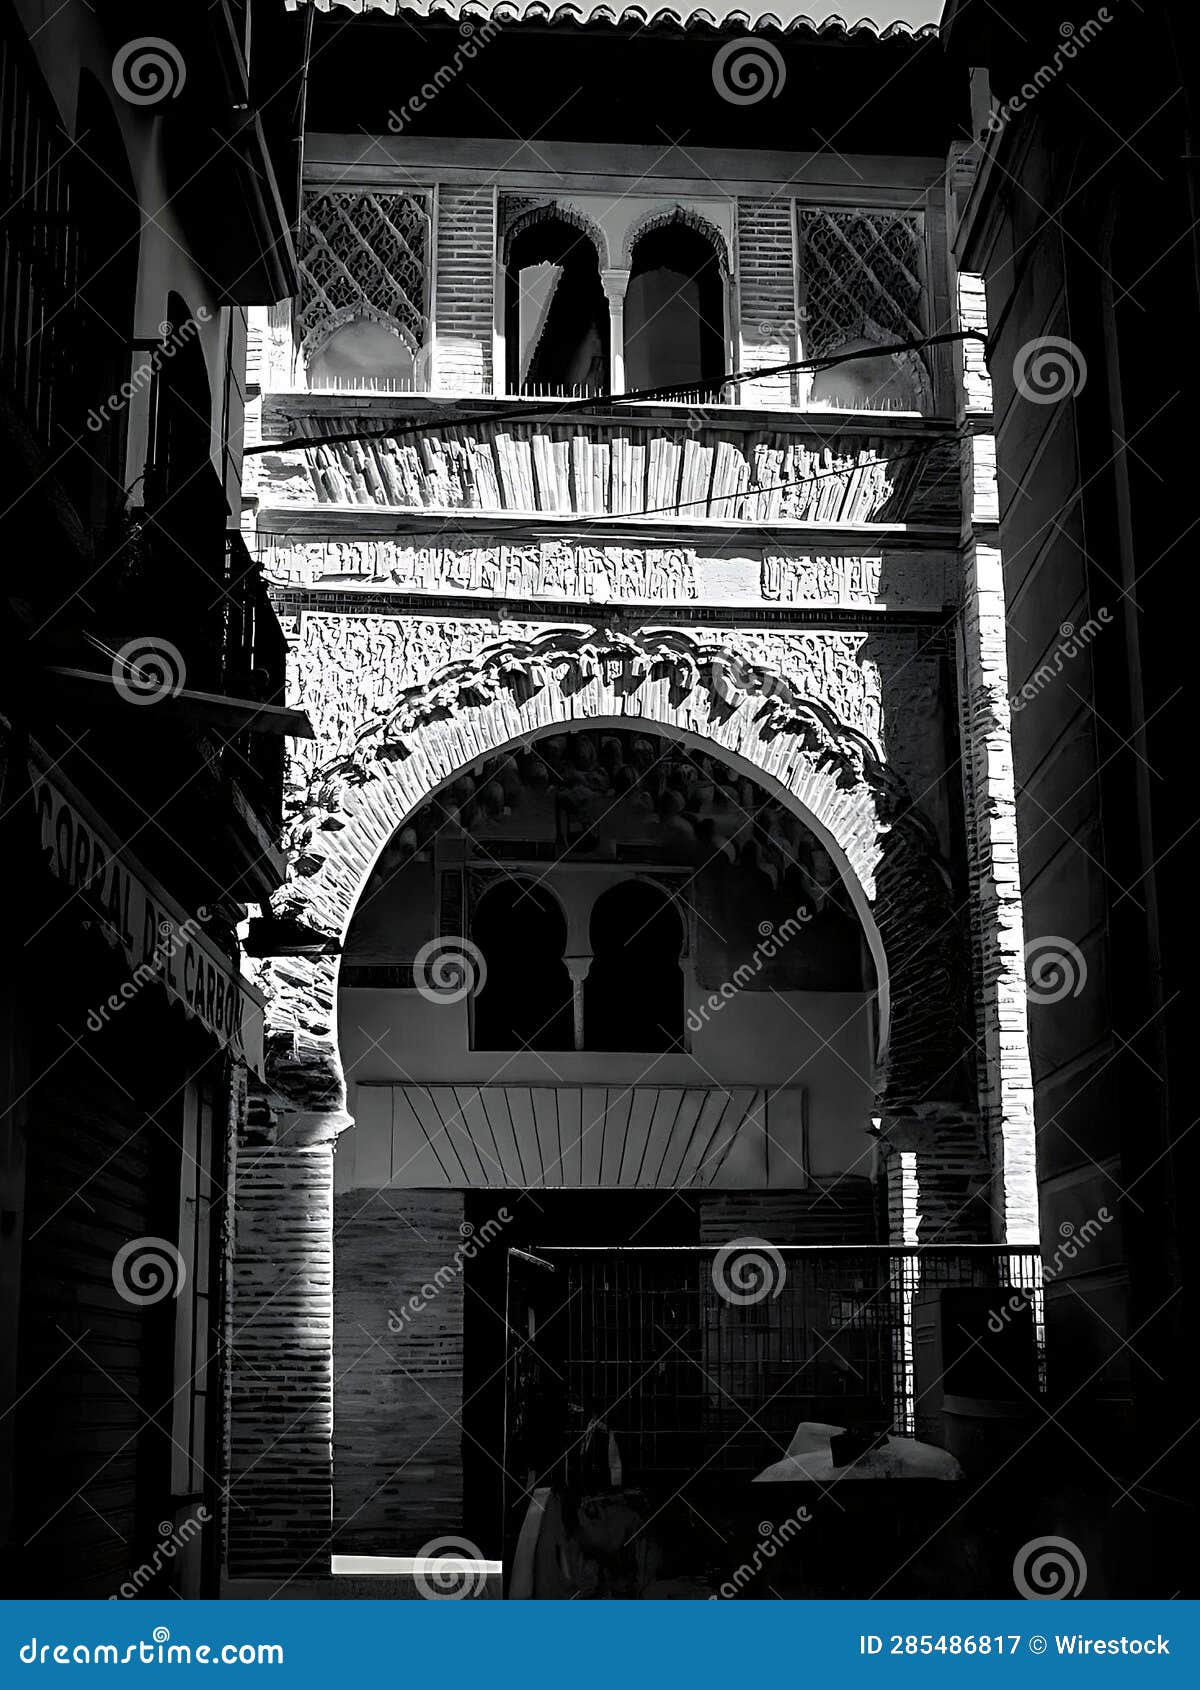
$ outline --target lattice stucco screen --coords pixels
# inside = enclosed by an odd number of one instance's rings
[[[923,217],[877,210],[798,207],[799,297],[805,356],[822,357],[856,340],[883,343],[920,338],[925,332],[926,267]],[[923,408],[931,401],[928,365],[920,353],[902,354],[902,362],[917,389]]]
[[[431,242],[431,210],[428,196],[421,193],[381,193],[355,189],[331,189],[306,192],[298,250],[301,285],[296,317],[297,338],[308,355],[321,346],[336,329],[355,320],[372,320],[394,326],[411,351],[418,354],[426,340]]]

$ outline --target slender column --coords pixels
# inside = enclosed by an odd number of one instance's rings
[[[584,1050],[584,1004],[583,989],[593,955],[589,954],[567,956],[564,961],[572,981],[573,993],[574,1045],[575,1050]]]
[[[601,278],[609,308],[610,326],[610,391],[614,394],[625,393],[624,301],[631,273],[629,269],[606,269],[601,271]]]

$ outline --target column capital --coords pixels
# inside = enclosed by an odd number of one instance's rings
[[[623,303],[631,275],[630,268],[605,268],[600,271],[602,285],[610,305],[619,305]]]

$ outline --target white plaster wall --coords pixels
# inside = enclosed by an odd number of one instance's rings
[[[862,993],[741,992],[691,1037],[692,1051],[654,1056],[645,1053],[543,1052],[500,1053],[468,1050],[468,1000],[455,1005],[431,1002],[415,990],[344,988],[339,997],[339,1036],[353,1114],[355,1083],[370,1081],[396,1084],[425,1082],[527,1085],[584,1084],[796,1087],[806,1092],[811,1174],[822,1180],[849,1171],[864,1177],[869,1171],[867,1130],[874,1100],[870,1046],[871,1016],[869,997]],[[687,1007],[699,1007],[704,996],[688,978]]]
[[[221,307],[213,281],[190,252],[190,241],[174,210],[163,164],[163,118],[155,109],[133,106],[118,95],[112,81],[113,46],[104,35],[93,6],[56,0],[17,0],[16,8],[66,130],[75,135],[80,73],[90,70],[102,93],[110,94],[112,110],[123,139],[141,216],[138,279],[133,331],[135,340],[160,339],[169,293],[179,293],[198,324],[195,340],[203,350],[213,402],[209,456],[226,490],[232,514],[240,510],[241,480],[240,442],[245,358],[245,311]],[[144,386],[129,400],[125,481],[135,505],[141,503],[141,487],[132,487],[145,466],[150,392]],[[147,354],[131,351],[129,376]],[[220,419],[228,414],[229,451]]]

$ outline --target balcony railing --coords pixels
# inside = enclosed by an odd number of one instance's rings
[[[178,703],[167,712],[137,713],[147,732],[165,727],[192,740],[203,763],[238,788],[265,839],[276,843],[281,828],[284,740],[278,731],[269,731],[254,707],[283,705],[286,686],[286,642],[263,581],[261,564],[251,556],[239,534],[224,529],[225,505],[214,473],[205,469],[187,483],[187,496],[152,497],[137,519],[105,542],[103,563],[92,579],[87,624],[65,628],[54,652],[58,662],[79,671],[96,671],[96,650],[108,656],[133,647],[170,678]]]
[[[261,565],[251,557],[238,533],[227,535],[227,586],[222,605],[223,626],[221,691],[228,696],[267,705],[281,705],[285,702],[287,643],[262,578]],[[278,838],[281,822],[285,752],[283,737],[249,728],[228,741],[222,759],[225,772],[239,785],[269,837]]]
[[[616,1435],[625,1483],[675,1486],[700,1473],[748,1480],[782,1457],[800,1421],[890,1427],[899,1433],[927,1433],[917,1401],[922,1385],[942,1387],[940,1378],[925,1378],[914,1352],[914,1312],[923,1292],[995,1290],[998,1309],[1029,1302],[1023,1318],[1028,1360],[1036,1364],[1040,1314],[1040,1263],[1037,1249],[965,1245],[952,1247],[829,1246],[758,1248],[752,1268],[711,1248],[538,1250],[535,1262],[515,1251],[510,1259],[509,1325],[522,1336],[510,1348],[507,1471],[537,1473],[539,1482],[587,1486],[596,1481],[594,1428]],[[993,1355],[993,1377],[1013,1399],[1038,1388],[1036,1365],[1010,1381]]]

